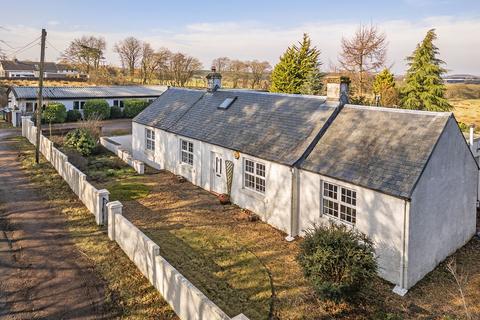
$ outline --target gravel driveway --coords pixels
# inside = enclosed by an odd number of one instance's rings
[[[0,303],[0,319],[106,319],[104,283],[97,275],[91,264],[74,245],[70,238],[66,225],[65,217],[54,208],[48,206],[41,191],[31,184],[28,177],[21,168],[11,141],[4,140],[10,135],[19,134],[19,130],[0,130]]]

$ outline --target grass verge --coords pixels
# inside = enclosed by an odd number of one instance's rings
[[[4,120],[1,120],[0,118],[0,129],[9,129],[14,128],[12,124],[9,123]]]
[[[42,157],[40,165],[36,165],[34,161],[34,148],[25,138],[13,138],[20,153],[20,158],[23,168],[30,174],[32,183],[44,190],[50,204],[66,215],[71,236],[79,251],[91,260],[96,271],[104,279],[106,284],[107,298],[113,312],[123,319],[178,319],[174,313],[160,295],[141,274],[136,267],[116,244],[108,239],[105,229],[95,224],[93,216],[82,204],[64,181],[56,172],[54,168]]]

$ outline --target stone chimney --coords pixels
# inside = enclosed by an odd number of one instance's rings
[[[216,72],[216,68],[213,66],[212,65],[211,72],[206,76],[207,82],[207,91],[212,92],[216,91],[217,89],[221,88],[221,79],[222,77],[220,73]]]
[[[350,80],[348,77],[340,76],[326,78],[327,86],[327,102],[339,102],[343,105],[348,103],[349,89]]]

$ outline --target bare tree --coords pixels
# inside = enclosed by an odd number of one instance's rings
[[[168,83],[168,82],[170,78],[168,70],[169,70],[169,61],[173,54],[172,53],[169,49],[165,48],[160,48],[160,49],[156,51],[155,55],[156,67],[155,72],[157,76],[160,81],[165,84]]]
[[[453,277],[461,298],[465,313],[466,319],[472,319],[466,300],[464,290],[468,282],[468,276],[466,275],[462,275],[462,273],[458,271],[456,259],[453,257],[448,260],[446,267],[447,270]],[[453,296],[456,297],[455,293]]]
[[[151,46],[148,42],[143,42],[141,56],[141,60],[140,64],[141,68],[142,83],[145,84],[150,82],[158,66],[158,62],[157,61],[155,52]]]
[[[252,76],[251,88],[253,89],[258,85],[265,74],[271,70],[271,65],[266,61],[262,61],[254,60],[252,61],[248,61],[247,64],[250,72]]]
[[[242,61],[238,60],[232,60],[229,65],[228,71],[230,72],[232,83],[233,88],[237,88],[240,80],[243,78],[248,71],[248,67],[246,63]]]
[[[343,69],[357,76],[356,80],[360,96],[362,96],[365,88],[366,76],[368,73],[375,72],[385,65],[386,57],[387,43],[385,34],[379,31],[376,26],[360,26],[355,33],[352,39],[342,38],[341,42],[342,50],[340,57],[339,62]]]
[[[198,59],[187,55],[182,53],[175,53],[170,57],[168,65],[168,72],[170,76],[171,80],[170,81],[172,85],[177,86],[184,86],[192,77],[195,71],[202,69],[202,65]]]
[[[123,68],[127,67],[130,75],[132,78],[135,74],[135,69],[138,65],[141,59],[142,53],[142,42],[136,38],[132,37],[129,37],[114,45],[114,51],[118,53],[120,57]]]
[[[226,71],[230,68],[229,67],[231,60],[227,57],[221,57],[214,59],[212,62],[212,66],[214,66],[216,68],[217,72],[221,72]]]
[[[78,67],[80,69],[88,74],[89,74],[91,70],[98,70],[101,60],[104,59],[103,55],[106,48],[106,43],[104,39],[100,37],[88,36],[82,36],[81,38],[77,38],[72,41],[64,52],[62,58],[67,62]]]

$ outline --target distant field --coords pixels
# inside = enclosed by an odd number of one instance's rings
[[[454,114],[457,121],[461,122],[468,126],[471,124],[476,124],[476,132],[480,131],[480,99],[451,99],[450,102],[454,107]]]

